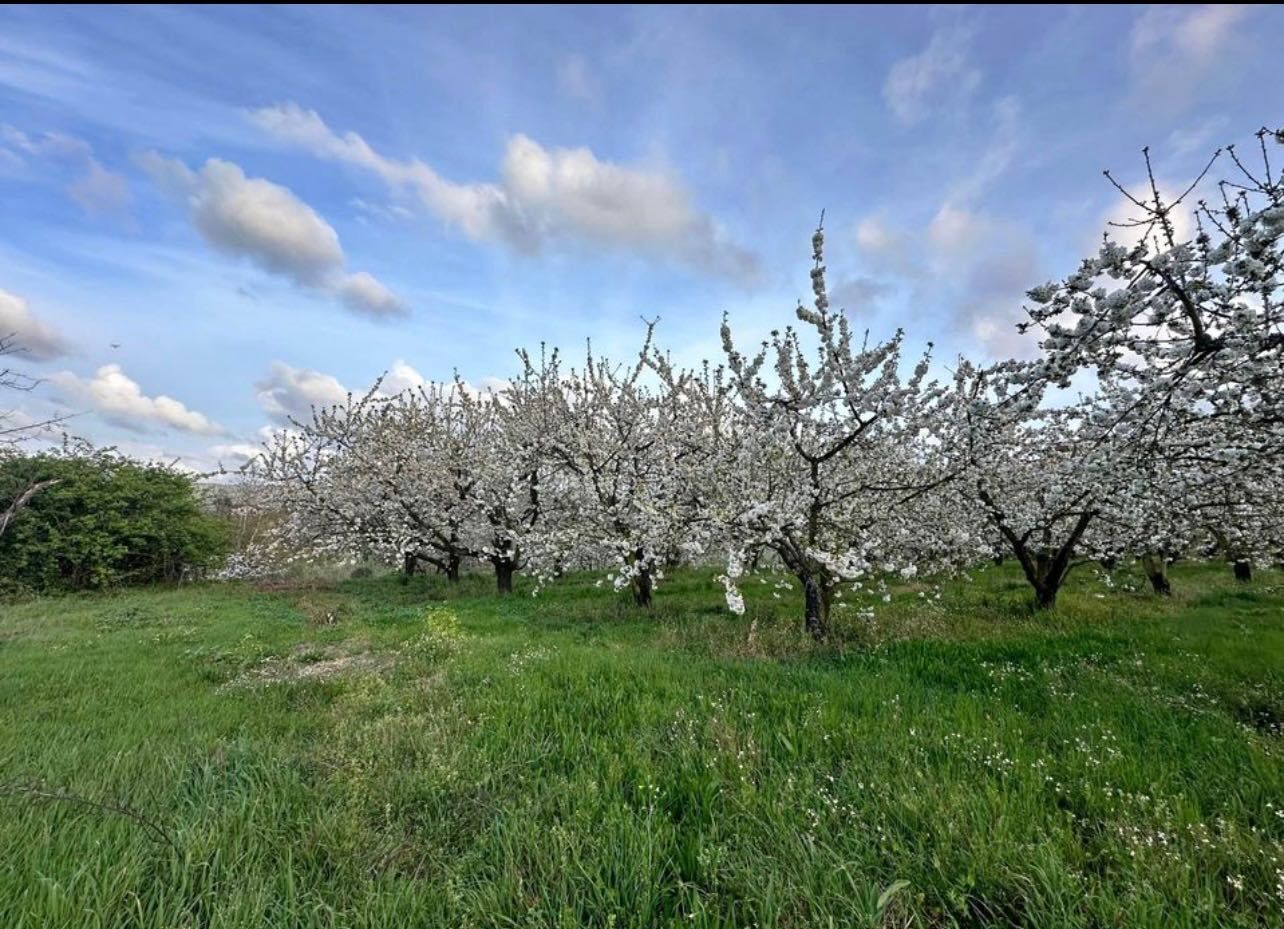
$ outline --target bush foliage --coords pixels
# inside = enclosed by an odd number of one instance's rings
[[[0,588],[41,590],[101,588],[120,585],[178,581],[220,563],[226,551],[227,534],[224,522],[202,509],[192,478],[163,466],[136,462],[107,451],[83,456],[41,454],[0,460],[0,500],[12,500],[36,482],[57,481],[38,492],[0,538]]]

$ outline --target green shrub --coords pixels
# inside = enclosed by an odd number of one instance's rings
[[[140,463],[108,451],[89,455],[43,454],[0,460],[0,507],[37,481],[57,480],[36,494],[0,537],[0,589],[82,589],[180,580],[219,564],[227,549],[226,523],[203,511],[191,478],[162,466]]]

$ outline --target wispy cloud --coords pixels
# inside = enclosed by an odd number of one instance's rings
[[[1131,34],[1129,61],[1133,71],[1135,99],[1149,109],[1175,113],[1185,110],[1214,73],[1229,70],[1237,61],[1232,47],[1243,37],[1240,28],[1250,15],[1251,6],[1236,4],[1210,4],[1198,6],[1150,6],[1134,22]]]
[[[938,111],[966,100],[974,93],[981,83],[982,75],[971,59],[972,31],[964,26],[953,25],[936,29],[924,50],[897,61],[891,68],[883,87],[884,99],[898,121],[905,125],[917,125]]]
[[[65,188],[67,195],[88,215],[130,219],[133,196],[128,180],[122,175],[109,170],[96,158],[92,146],[84,140],[64,133],[48,132],[38,136],[32,136],[10,125],[1,125],[0,130],[0,157],[12,166],[28,167],[37,172],[51,168],[59,174],[69,170],[75,174]]]
[[[599,80],[584,57],[578,54],[571,54],[562,59],[557,68],[557,81],[559,89],[568,97],[579,102],[594,105],[600,104],[602,97],[602,90]]]

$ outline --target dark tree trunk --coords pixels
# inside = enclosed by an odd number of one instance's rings
[[[1142,565],[1151,583],[1155,594],[1163,596],[1170,596],[1172,592],[1171,584],[1167,574],[1167,559],[1162,555],[1155,555],[1149,554],[1142,557]]]
[[[454,583],[460,581],[461,567],[461,556],[453,553],[448,556],[445,567],[445,572],[449,582]]]
[[[635,605],[649,609],[653,601],[653,581],[650,569],[643,569],[632,580],[631,584]]]
[[[1104,558],[1100,559],[1100,563],[1103,569],[1107,571],[1113,571],[1117,568],[1118,560],[1115,556],[1109,556]]]
[[[414,553],[410,552],[403,553],[403,561],[402,572],[407,577],[413,576],[417,572],[418,558]]]
[[[1252,567],[1251,562],[1244,560],[1238,560],[1233,563],[1234,576],[1237,581],[1244,582],[1250,582],[1252,579]]]
[[[630,584],[636,606],[648,608],[652,605],[654,582],[651,568],[646,559],[646,552],[640,549],[634,553],[634,566],[638,568],[638,572],[633,578]]]
[[[1060,584],[1048,581],[1035,585],[1035,605],[1037,610],[1050,610],[1055,607]]]
[[[1054,551],[1051,547],[1051,528],[1046,526],[1043,533],[1043,548],[1032,557],[1025,536],[1018,535],[1006,522],[1004,514],[986,490],[978,486],[979,499],[990,509],[993,521],[1021,565],[1025,577],[1035,592],[1035,607],[1040,610],[1054,608],[1060,587],[1071,569],[1075,547],[1097,514],[1096,510],[1086,510],[1080,513],[1067,539]]]
[[[493,560],[496,575],[498,592],[502,594],[513,593],[513,580],[516,568],[512,561],[505,558]]]
[[[814,575],[804,573],[801,577],[805,600],[805,626],[807,631],[816,640],[824,640],[828,631],[830,593]]]
[[[1060,589],[1063,584],[1069,569],[1069,550],[1064,547],[1054,555],[1047,552],[1039,552],[1032,561],[1027,557],[1022,558],[1022,563],[1027,579],[1035,591],[1035,610],[1049,610],[1055,607]]]

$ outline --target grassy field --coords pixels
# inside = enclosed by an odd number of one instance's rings
[[[1020,579],[1004,568],[949,586],[939,601],[901,590],[872,627],[839,614],[836,640],[820,648],[800,636],[797,595],[750,583],[748,616],[728,617],[709,572],[683,574],[661,588],[654,611],[644,615],[583,580],[532,596],[491,597],[487,577],[468,578],[454,591],[435,579],[351,581],[317,590],[206,586],[0,603],[0,928],[75,927],[753,927],[942,926],[1141,927],[1284,926],[1284,574],[1268,572],[1241,586],[1219,565],[1176,569],[1173,601],[1078,577],[1055,616],[1032,618]]]

